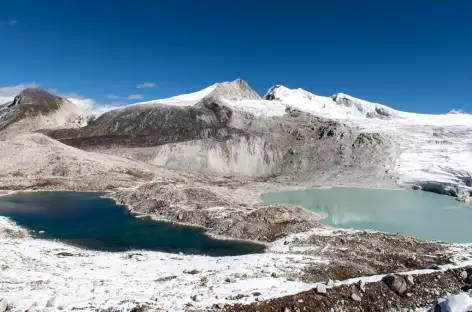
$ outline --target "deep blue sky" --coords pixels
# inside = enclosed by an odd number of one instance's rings
[[[34,81],[44,88],[56,89],[61,93],[75,92],[103,103],[112,102],[105,95],[112,94],[125,97],[135,93],[143,94],[145,100],[195,91],[219,81],[243,78],[262,95],[273,84],[282,84],[292,88],[300,87],[322,96],[342,92],[404,110],[436,113],[459,107],[472,112],[472,1],[456,0],[439,2],[426,0],[368,1],[337,0],[323,1],[252,1],[190,0],[183,1],[57,0],[1,0],[0,5],[0,87]],[[144,82],[155,82],[159,87],[136,89],[137,85]]]

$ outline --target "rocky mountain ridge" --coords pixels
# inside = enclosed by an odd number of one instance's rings
[[[155,103],[134,105],[105,113],[85,127],[71,130],[51,130],[44,133],[66,144],[87,150],[120,156],[174,169],[183,169],[221,175],[238,175],[256,178],[272,176],[279,177],[283,180],[309,180],[318,175],[340,174],[344,171],[353,173],[353,178],[366,175],[366,167],[370,168],[368,173],[383,179],[390,174],[397,155],[395,143],[388,138],[380,135],[370,136],[357,133],[347,126],[295,110],[288,110],[287,115],[270,118],[260,118],[230,106],[235,101],[258,101],[262,99],[243,81],[239,79],[232,82],[226,82],[215,85],[214,89],[192,106],[168,105]]]
[[[69,101],[60,97],[51,94],[39,88],[29,88],[24,90],[14,98],[11,102],[7,103],[0,107],[0,131],[5,130],[9,130],[13,127],[14,131],[10,131],[11,135],[28,132],[43,128],[74,127],[79,127],[84,125],[84,118],[81,117],[79,108]]]

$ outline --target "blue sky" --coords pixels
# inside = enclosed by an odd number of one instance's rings
[[[458,0],[439,2],[422,0],[372,1],[333,0],[329,1],[254,1],[178,0],[174,1],[112,0],[1,0],[0,8],[0,88],[34,82],[46,89],[52,89],[61,94],[75,93],[100,103],[122,102],[126,103],[165,97],[198,90],[216,82],[242,77],[261,94],[274,84],[282,84],[291,88],[303,88],[319,95],[329,95],[340,92],[408,111],[441,113],[457,107],[472,112],[472,100],[469,94],[472,87],[472,1]],[[145,82],[154,83],[154,87],[136,88]]]

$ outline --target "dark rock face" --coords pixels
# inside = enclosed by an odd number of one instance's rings
[[[232,113],[229,109],[213,101],[206,101],[201,104],[189,107],[182,107],[156,104],[152,105],[138,105],[110,111],[93,120],[85,127],[78,129],[69,129],[46,131],[44,133],[69,145],[81,148],[100,147],[146,147],[191,140],[211,138],[222,140],[232,133],[245,134],[235,129],[230,129],[227,125]]]
[[[456,197],[459,195],[456,186],[438,182],[434,182],[433,181],[429,182],[424,182],[419,184],[421,184],[421,188],[423,191],[435,193],[442,195],[444,195]]]
[[[73,104],[62,98],[51,94],[39,88],[30,88],[23,91],[15,97],[13,101],[6,104],[0,107],[0,131],[8,127],[8,126],[25,118],[34,117],[41,115],[46,115],[59,109],[66,103]]]

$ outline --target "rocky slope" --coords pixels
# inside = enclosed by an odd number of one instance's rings
[[[31,132],[38,129],[52,129],[60,127],[69,127],[73,129],[82,125],[86,121],[81,116],[77,107],[70,102],[40,89],[26,89],[14,98],[12,102],[0,107],[0,189],[5,191],[28,189],[60,189],[85,190],[98,190],[113,189],[120,186],[129,186],[140,180],[147,180],[153,175],[154,167],[124,159],[112,156],[91,153],[70,147],[39,133]]]

